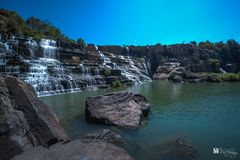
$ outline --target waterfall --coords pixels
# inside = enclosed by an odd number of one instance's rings
[[[60,60],[58,59],[58,47],[56,45],[56,41],[47,39],[41,39],[39,43],[38,43],[31,38],[13,37],[4,41],[0,35],[0,72],[15,76],[33,86],[38,96],[43,96],[55,94],[59,94],[73,92],[77,92],[89,88],[95,88],[99,86],[111,86],[111,80],[119,79],[124,83],[135,83],[139,84],[145,81],[149,81],[150,79],[146,70],[146,64],[141,60],[128,56],[114,55],[116,54],[101,52],[96,45],[95,47],[96,51],[91,51],[93,55],[95,52],[100,60],[96,63],[93,63],[87,59],[81,58],[81,63],[77,65],[69,62],[64,62],[64,58]],[[72,56],[78,56],[74,50],[65,49],[66,53]],[[107,68],[111,70],[111,75],[107,76],[102,72]],[[18,52],[18,48],[20,45],[21,52]],[[77,50],[77,54],[81,54],[83,53]],[[61,47],[59,51],[61,51]],[[88,53],[82,52],[86,54]]]
[[[26,42],[24,42],[24,43],[29,50],[30,51],[30,55],[31,57],[35,57],[36,55],[35,54],[38,48],[38,46],[37,42],[32,39],[33,38],[28,38]]]
[[[55,40],[45,39],[41,39],[40,44],[40,45],[43,50],[43,57],[53,59],[57,58],[56,57],[57,49],[56,42]]]
[[[134,83],[142,84],[143,81],[151,81],[151,79],[147,76],[148,74],[148,70],[146,70],[146,65],[144,59],[141,59],[140,63],[135,60],[135,62],[133,62],[133,58],[129,56],[125,56],[119,55],[117,57],[114,55],[109,54],[107,55],[100,51],[98,51],[98,53],[103,61],[103,66],[107,68],[120,70],[121,72],[121,74],[125,79]],[[122,60],[121,61],[117,63],[113,62],[116,58],[120,60]],[[141,69],[139,69],[136,65],[136,64],[140,65]],[[125,49],[127,49],[128,47]]]
[[[129,47],[126,47],[127,56],[129,56]]]

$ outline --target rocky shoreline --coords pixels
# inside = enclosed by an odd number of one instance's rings
[[[54,112],[50,110],[48,106],[38,99],[36,94],[32,86],[17,79],[11,76],[0,76],[0,149],[0,160],[8,160],[12,159],[19,160],[23,160],[62,159],[86,159],[98,160],[103,159],[109,160],[113,159],[126,160],[132,160],[133,158],[123,149],[112,144],[122,138],[107,130],[99,132],[95,141],[93,135],[86,136],[79,140],[70,141],[69,137],[60,125],[57,117]]]

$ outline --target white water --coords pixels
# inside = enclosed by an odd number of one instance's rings
[[[43,96],[55,94],[59,94],[73,92],[77,92],[89,88],[95,88],[98,86],[107,85],[107,78],[116,79],[116,77],[124,83],[140,84],[145,81],[152,81],[148,76],[148,69],[144,59],[134,59],[133,57],[117,55],[110,53],[104,53],[98,50],[98,46],[95,46],[96,52],[101,60],[98,64],[93,64],[87,61],[84,61],[78,65],[67,64],[63,63],[58,60],[59,55],[57,46],[56,45],[56,41],[47,39],[43,39],[38,43],[31,38],[26,39],[13,37],[6,42],[0,41],[0,49],[5,53],[1,55],[0,60],[1,64],[0,71],[10,75],[13,75],[30,84],[34,87],[38,96]],[[18,43],[22,43],[28,51],[24,57],[13,50],[13,45],[18,45]],[[7,65],[3,62],[8,54],[11,57],[18,57],[17,59],[21,61],[20,65],[13,64]],[[112,75],[109,77],[104,76],[103,71],[107,68],[113,71],[118,71],[118,75]]]

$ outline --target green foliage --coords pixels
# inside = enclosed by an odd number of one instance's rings
[[[85,45],[85,41],[83,39],[79,38],[78,40],[77,38],[77,45],[78,43],[81,47],[82,49]]]
[[[0,9],[0,32],[4,32],[12,34],[22,34],[24,30],[25,26],[25,22],[24,21],[16,12],[8,11],[4,9]]]
[[[237,74],[233,73],[224,73],[226,74],[221,74],[220,77],[223,81],[227,81],[231,82],[240,81],[240,73]]]
[[[111,74],[111,69],[107,68],[104,68],[103,72],[104,76],[109,77]]]
[[[68,38],[64,36],[59,29],[54,26],[48,21],[41,21],[41,20],[34,17],[31,17],[26,20],[26,27],[27,27],[25,31],[26,31],[25,34],[27,36],[32,36],[34,38],[40,38],[38,37],[53,39],[63,39]]]
[[[117,88],[117,87],[121,87],[122,85],[122,84],[120,80],[116,80],[112,82],[112,87]]]
[[[75,43],[75,41],[70,38],[66,36],[64,40],[68,43]]]
[[[48,21],[47,20],[43,21],[39,19],[34,17],[30,17],[25,21],[15,12],[9,11],[4,9],[0,9],[0,32],[3,33],[1,32],[17,35],[15,34],[23,35],[29,37],[34,37],[32,38],[38,41],[42,38],[46,38],[50,39],[61,40],[71,43],[75,43],[73,40],[66,36],[56,27]]]
[[[207,40],[207,41],[204,42],[200,42],[198,46],[200,47],[198,48],[207,49],[211,49],[209,50],[214,49],[214,44],[211,42]]]

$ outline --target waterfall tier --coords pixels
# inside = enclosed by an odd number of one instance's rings
[[[148,71],[149,67],[148,62],[142,58],[136,58],[128,56],[116,55],[112,53],[104,52],[99,51],[97,46],[87,46],[85,50],[66,48],[57,45],[57,41],[46,39],[41,39],[38,43],[31,38],[13,37],[6,39],[1,37],[0,46],[0,72],[18,77],[33,86],[39,96],[65,93],[76,92],[89,88],[103,87],[110,86],[114,81],[118,80],[125,84],[131,85],[132,84],[140,84],[146,81],[151,81]]]

